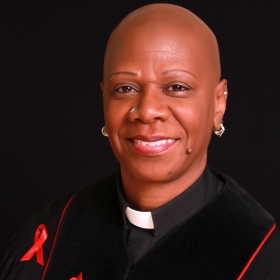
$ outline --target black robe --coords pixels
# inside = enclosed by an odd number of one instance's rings
[[[271,216],[251,197],[230,178],[220,173],[215,174],[225,181],[224,189],[197,214],[161,240],[137,262],[135,266],[130,265],[123,233],[121,212],[117,196],[116,183],[116,173],[110,176],[86,186],[72,195],[67,195],[53,201],[41,212],[31,219],[13,239],[5,255],[0,268],[0,280],[36,280],[40,279],[49,280],[63,280],[76,279],[80,280],[105,279],[116,280],[129,279],[133,280],[198,279],[212,279],[216,280],[239,279],[265,280],[280,279],[280,235]],[[34,244],[34,235],[39,225],[45,225],[48,236],[42,245],[44,252],[44,267],[37,262],[37,252],[28,260],[21,260]]]

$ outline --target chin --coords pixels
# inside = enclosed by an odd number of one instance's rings
[[[128,165],[124,166],[123,167],[129,175],[133,177],[137,180],[148,183],[152,183],[167,182],[175,178],[178,171],[177,169],[175,172],[175,166],[173,166],[166,164],[161,164],[154,162],[152,163],[146,163],[142,165],[134,166],[133,164],[129,166]]]

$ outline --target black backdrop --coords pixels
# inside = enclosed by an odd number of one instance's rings
[[[84,0],[70,1],[26,1],[1,1],[0,7],[1,83],[1,137],[1,177],[0,214],[1,224],[0,257],[12,236],[28,218],[56,196],[72,191],[97,177],[107,174],[116,169],[118,165],[108,145],[108,140],[101,135],[100,130],[103,124],[102,99],[99,84],[102,79],[102,61],[107,38],[115,25],[129,12],[153,1],[103,1],[99,3]],[[205,21],[217,36],[220,47],[222,67],[222,77],[227,78],[229,83],[228,109],[224,121],[226,132],[222,138],[213,137],[209,151],[209,161],[210,165],[230,175],[250,193],[280,222],[279,203],[280,192],[279,187],[280,176],[279,167],[279,94],[280,86],[279,69],[280,61],[279,57],[280,39],[279,1],[211,1],[186,0],[171,2],[190,9]]]

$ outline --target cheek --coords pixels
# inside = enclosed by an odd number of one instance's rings
[[[200,114],[197,109],[197,104],[194,102],[183,102],[174,107],[173,112],[174,117],[176,118],[179,123],[184,129],[186,131],[190,131],[195,130],[195,129],[198,125],[201,117]]]
[[[127,116],[130,106],[124,102],[117,100],[106,98],[104,100],[104,116],[105,120],[106,130],[109,136],[109,139],[110,145],[114,152],[116,156],[120,153],[121,153],[121,145],[119,137],[120,132],[122,128],[126,126],[127,120]]]
[[[202,135],[208,135],[212,128],[213,123],[212,118],[213,120],[213,114],[207,102],[202,102],[199,100],[192,100],[192,102],[183,102],[178,106],[176,106],[173,114],[187,135],[187,137],[194,140],[198,138]]]
[[[104,115],[106,127],[108,131],[108,132],[112,130],[117,130],[119,126],[123,123],[125,115],[126,110],[126,106],[121,106],[120,102],[115,101],[117,100],[109,99],[105,99],[104,102]]]
[[[108,137],[109,142],[112,149],[114,153],[117,158],[121,151],[121,148],[119,140],[118,133],[120,128],[120,124],[121,122],[119,117],[120,117],[116,109],[117,108],[116,104],[110,102],[106,103],[105,101],[104,108],[104,114],[106,130],[109,136]]]
[[[116,118],[114,118],[114,116],[117,112],[115,110],[116,107],[115,104],[109,102],[105,102],[104,107],[104,115],[106,127],[107,130],[114,126],[114,122]]]

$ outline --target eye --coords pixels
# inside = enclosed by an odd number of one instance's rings
[[[135,89],[130,86],[123,86],[119,87],[113,90],[116,92],[122,93],[133,92],[137,92]]]
[[[171,91],[175,92],[173,91],[177,92],[175,91],[179,92],[188,90],[190,89],[186,87],[181,85],[175,84],[176,85],[172,85],[167,88],[164,90],[166,92]]]

